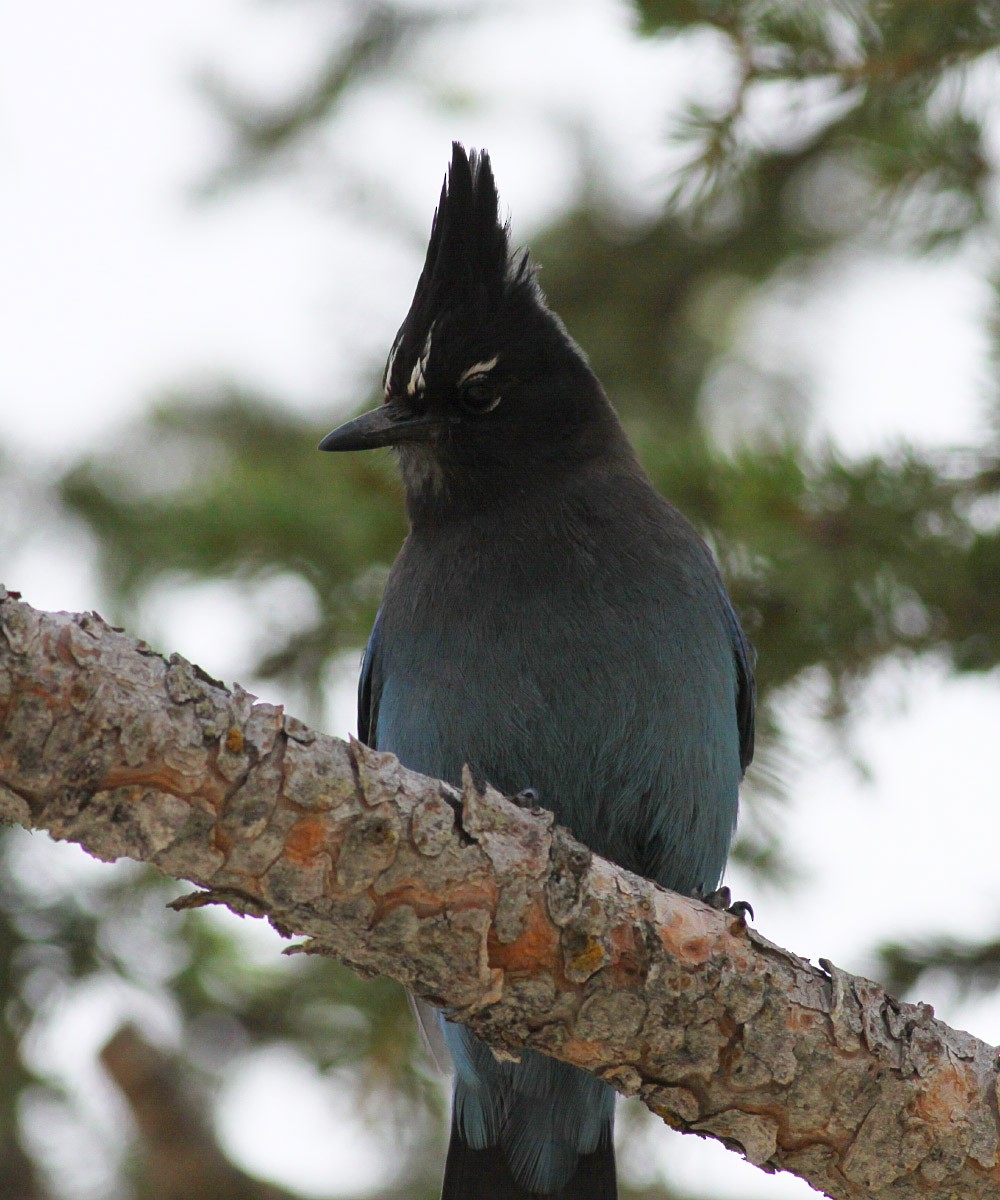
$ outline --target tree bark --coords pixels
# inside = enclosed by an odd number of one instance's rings
[[[835,1199],[995,1198],[1000,1194],[997,1050],[936,1020],[930,1007],[899,1002],[873,982],[848,975],[822,960],[820,968],[769,942],[739,918],[670,892],[593,855],[541,810],[527,810],[466,778],[462,790],[408,771],[393,756],[321,735],[236,686],[231,691],[177,655],[165,658],[91,614],[41,613],[0,589],[0,818],[77,842],[100,859],[139,859],[204,888],[189,903],[223,902],[239,913],[266,917],[282,935],[305,937],[290,950],[332,955],[363,975],[389,975],[466,1024],[504,1055],[528,1045],[594,1072],[626,1095],[636,1095],[676,1129],[717,1138],[765,1170],[788,1170]]]

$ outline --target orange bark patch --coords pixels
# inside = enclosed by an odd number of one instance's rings
[[[974,1082],[970,1074],[955,1064],[949,1064],[929,1078],[924,1089],[913,1102],[913,1110],[916,1115],[932,1123],[948,1123],[961,1113],[967,1111],[975,1096]]]
[[[493,967],[530,974],[550,972],[555,961],[558,938],[557,932],[546,915],[542,901],[538,901],[530,907],[523,931],[513,942],[505,943],[499,941],[492,927],[490,931],[488,941],[489,964]]]
[[[570,1037],[560,1046],[560,1054],[563,1054],[575,1064],[585,1067],[594,1066],[606,1060],[606,1048],[599,1042]]]
[[[808,1031],[821,1019],[818,1013],[790,1005],[788,1014],[787,1023],[789,1030],[793,1032]]]
[[[710,938],[702,936],[688,939],[681,943],[678,949],[678,957],[694,963],[702,963],[708,960],[711,955],[712,944]]]
[[[694,964],[705,963],[711,956],[716,940],[707,920],[699,914],[691,914],[677,910],[660,929],[661,940],[667,952],[683,962]]]
[[[134,786],[178,795],[184,797],[191,792],[191,780],[181,772],[162,764],[151,767],[133,767],[114,766],[109,769],[101,781],[101,790]]]
[[[634,925],[622,924],[613,927],[610,934],[610,940],[614,962],[614,978],[617,983],[627,985],[636,978],[644,975],[648,958],[644,941]]]
[[[401,907],[411,907],[421,918],[445,911],[451,913],[476,909],[492,910],[495,901],[492,893],[477,885],[463,885],[450,889],[444,894],[429,889],[417,881],[411,881],[377,898],[376,920],[381,920],[390,912]]]
[[[325,826],[322,818],[308,814],[295,823],[285,839],[285,856],[292,861],[301,864],[314,857],[325,849]]]
[[[244,746],[244,738],[241,730],[237,727],[233,726],[228,730],[225,740],[225,744],[228,751],[234,754],[242,753]]]

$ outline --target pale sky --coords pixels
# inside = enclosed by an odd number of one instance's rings
[[[442,36],[407,66],[424,90],[453,96],[451,116],[397,87],[353,99],[324,149],[348,172],[306,192],[299,177],[247,188],[208,203],[194,203],[194,188],[225,155],[226,135],[193,84],[196,71],[212,66],[278,97],[318,53],[337,6],[255,4],[248,0],[137,5],[129,0],[42,0],[33,4],[0,3],[0,437],[43,472],[95,447],[169,387],[231,377],[283,395],[326,427],[369,388],[410,297],[452,136],[489,149],[518,238],[527,239],[572,190],[576,166],[563,141],[567,129],[616,170],[615,201],[625,207],[653,209],[671,161],[663,133],[681,97],[724,86],[725,71],[712,38],[669,46],[630,40],[627,9],[602,0],[509,4],[492,17],[489,40],[460,29]],[[788,846],[804,877],[794,892],[765,892],[736,875],[733,890],[753,900],[762,933],[800,953],[861,973],[875,941],[949,931],[964,936],[995,934],[1000,905],[995,859],[1000,833],[994,762],[1000,695],[995,675],[950,682],[934,664],[883,670],[868,691],[856,743],[873,778],[863,779],[815,721],[805,684],[786,699],[792,745]],[[852,264],[795,306],[776,303],[750,320],[745,335],[762,358],[793,363],[814,377],[819,408],[815,433],[855,453],[907,438],[938,447],[972,440],[980,429],[989,373],[981,321],[989,296],[973,262],[901,263],[876,259]],[[276,1053],[253,1062],[231,1087],[220,1125],[228,1146],[249,1167],[318,1196],[341,1182],[375,1180],[379,1166],[335,1094]],[[234,619],[232,591],[220,586],[151,610],[168,644],[227,680],[240,676],[254,632],[254,612]],[[694,1195],[781,1199],[814,1195],[796,1179],[766,1177],[715,1144],[657,1130],[655,1152]],[[72,542],[27,541],[5,566],[2,580],[40,608],[100,607],[99,579]],[[38,1055],[80,1092],[101,1087],[86,1062],[116,1020],[121,1000],[99,993],[59,1016]],[[965,1004],[927,989],[943,1019],[1000,1042],[1000,1004]],[[412,242],[365,218],[344,180],[357,177],[413,230]],[[353,721],[353,680],[347,680],[331,704],[331,732],[345,732]]]

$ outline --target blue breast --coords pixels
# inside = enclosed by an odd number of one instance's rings
[[[412,534],[393,570],[365,664],[361,708],[371,715],[370,740],[414,770],[459,784],[464,763],[507,795],[534,787],[541,803],[591,849],[672,889],[687,893],[718,885],[735,827],[742,752],[737,700],[749,677],[744,645],[708,551],[683,521],[665,520],[661,509],[653,512],[647,530],[599,528],[600,520],[533,522],[530,543],[512,526],[502,536],[472,527]],[[591,1152],[610,1131],[615,1093],[584,1072],[527,1050],[519,1063],[502,1062],[462,1027],[443,1022],[456,1069],[455,1107],[463,1137],[476,1149],[500,1143],[517,1177],[532,1190],[554,1192],[570,1177],[579,1155]]]

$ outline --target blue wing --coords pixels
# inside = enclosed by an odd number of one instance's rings
[[[366,649],[362,658],[358,692],[358,739],[372,749],[377,749],[376,742],[379,706],[382,690],[381,647],[381,610],[378,611]]]
[[[383,684],[381,636],[381,610],[378,611],[367,646],[362,657],[358,691],[358,739],[372,749],[377,749],[377,735],[378,713]],[[407,993],[427,1053],[439,1070],[446,1074],[452,1071],[451,1057],[445,1041],[439,1013],[428,1004]]]
[[[744,633],[727,596],[723,595],[725,612],[731,635],[737,673],[736,709],[740,744],[740,768],[744,773],[753,758],[755,735],[756,684],[754,676],[755,651]]]

